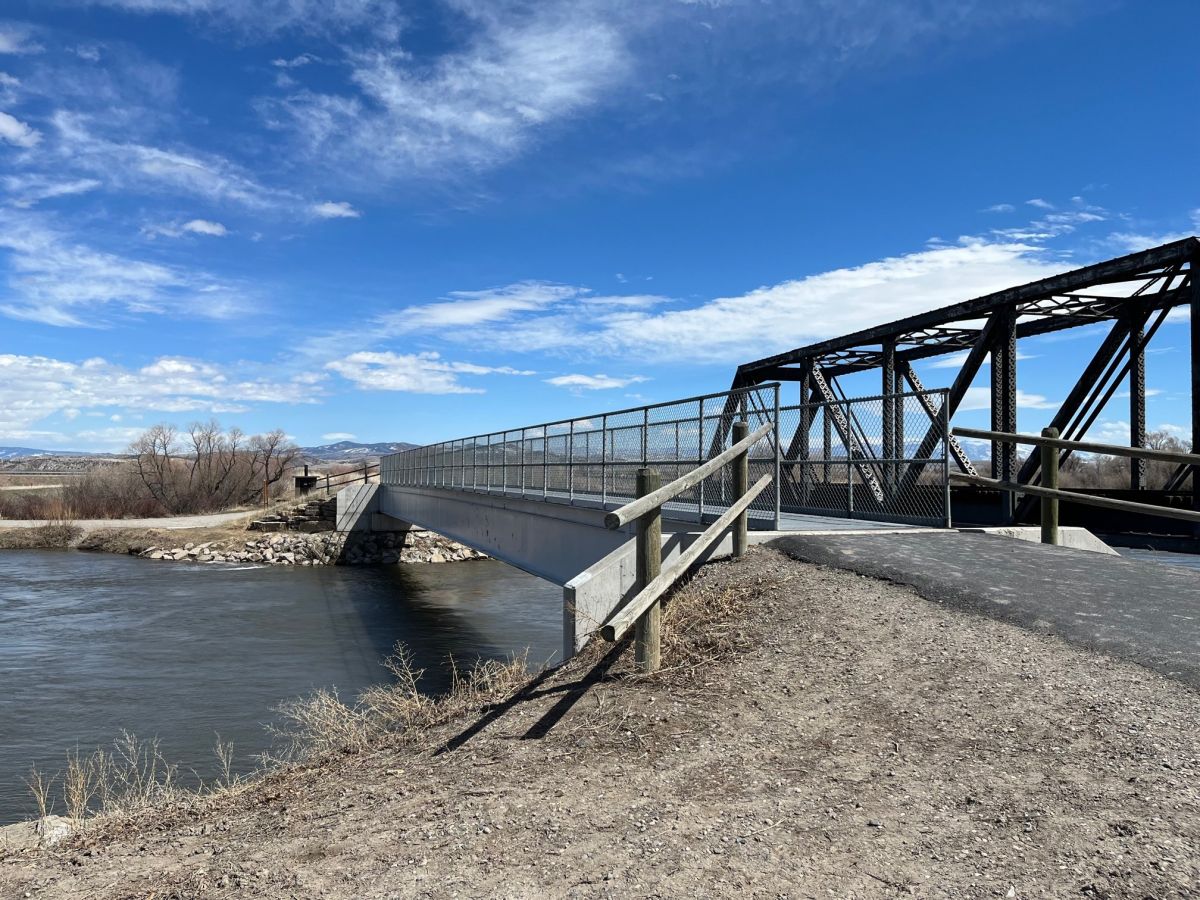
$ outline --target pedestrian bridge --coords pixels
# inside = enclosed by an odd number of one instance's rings
[[[604,526],[604,514],[634,500],[637,470],[652,467],[666,483],[694,470],[729,447],[735,421],[763,434],[747,454],[750,481],[769,475],[772,483],[747,510],[752,544],[799,531],[883,530],[950,525],[944,416],[939,415],[945,392],[933,391],[795,405],[783,405],[777,383],[447,441],[383,457],[379,484],[351,486],[339,493],[339,529],[394,530],[412,524],[428,528],[564,588],[564,659],[574,653],[637,589],[632,523],[612,531]],[[729,468],[722,467],[662,507],[662,558],[664,567],[686,550],[735,500]],[[921,450],[922,455],[879,455],[879,436],[871,432],[872,413],[876,421],[898,423],[912,439],[898,445]],[[701,556],[701,561],[729,554],[732,546],[728,533]]]

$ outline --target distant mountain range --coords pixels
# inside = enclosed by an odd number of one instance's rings
[[[49,450],[20,447],[14,447],[0,446],[0,460],[6,460],[35,457],[73,457],[110,456],[115,454],[99,454],[81,451],[59,450]]]
[[[419,445],[403,442],[362,443],[350,441],[341,441],[333,444],[311,447],[301,447],[301,453],[308,458],[323,461],[355,460],[367,457],[377,457],[413,448]]]
[[[300,448],[301,454],[307,459],[324,462],[351,461],[369,457],[375,457],[398,452],[418,446],[412,443],[398,442],[364,443],[349,441],[342,441],[332,444]],[[77,457],[113,457],[123,455],[61,450],[50,450],[22,447],[0,446],[0,460]]]

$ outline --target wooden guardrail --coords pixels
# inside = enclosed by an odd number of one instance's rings
[[[728,528],[733,527],[733,555],[744,555],[748,544],[747,508],[772,481],[772,474],[763,475],[753,486],[749,485],[749,448],[773,430],[771,422],[750,434],[747,422],[733,424],[733,444],[724,452],[666,485],[661,487],[659,473],[653,469],[639,469],[637,480],[638,498],[605,516],[605,527],[615,529],[636,520],[636,556],[638,593],[623,607],[614,613],[599,631],[603,638],[611,642],[621,640],[632,626],[635,630],[635,656],[638,667],[646,673],[659,669],[661,648],[661,597]],[[716,472],[726,464],[731,464],[734,500],[727,510],[682,553],[666,570],[662,570],[661,525],[663,505]]]
[[[1056,428],[1047,428],[1037,435],[964,428],[954,428],[953,433],[958,436],[1007,443],[1036,445],[1042,448],[1043,484],[1039,486],[1000,480],[962,473],[950,473],[953,481],[1039,497],[1041,501],[1042,543],[1058,544],[1059,500],[1066,500],[1079,504],[1200,523],[1200,511],[1179,509],[1060,490],[1059,485],[1059,450],[1063,449],[1200,466],[1200,455],[1063,439]],[[1055,450],[1051,453],[1043,452],[1048,448]]]

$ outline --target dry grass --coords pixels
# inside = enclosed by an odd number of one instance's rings
[[[87,755],[78,749],[68,752],[64,771],[49,775],[33,769],[26,781],[42,818],[53,811],[57,801],[61,801],[67,816],[81,823],[93,815],[117,815],[134,813],[189,794],[178,782],[178,768],[166,760],[156,739],[145,741],[123,730],[111,749],[98,748]]]
[[[73,546],[83,534],[83,529],[65,522],[49,522],[44,525],[35,527],[0,530],[0,550],[27,549],[63,549]]]
[[[528,682],[530,675],[524,653],[505,661],[481,660],[464,674],[455,669],[451,689],[441,696],[429,696],[418,689],[424,670],[414,668],[411,652],[399,644],[384,664],[397,679],[393,683],[369,687],[351,705],[341,701],[333,691],[323,689],[309,696],[280,706],[284,722],[272,729],[284,748],[265,761],[273,765],[314,759],[334,753],[357,753],[396,739],[411,739],[434,727],[477,711],[485,705],[502,701]]]

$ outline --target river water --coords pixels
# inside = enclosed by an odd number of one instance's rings
[[[449,683],[448,657],[467,664],[480,657],[501,658],[528,649],[531,663],[550,661],[559,651],[561,639],[561,589],[494,561],[381,567],[256,567],[214,564],[157,563],[123,556],[62,551],[0,551],[0,825],[32,816],[32,801],[23,781],[32,764],[49,773],[62,769],[68,751],[110,745],[123,727],[143,738],[157,736],[167,759],[207,780],[216,776],[215,737],[233,742],[239,770],[252,769],[255,755],[271,746],[266,728],[279,702],[332,686],[347,700],[368,685],[390,679],[380,661],[402,640],[427,672],[421,687],[434,694]]]

